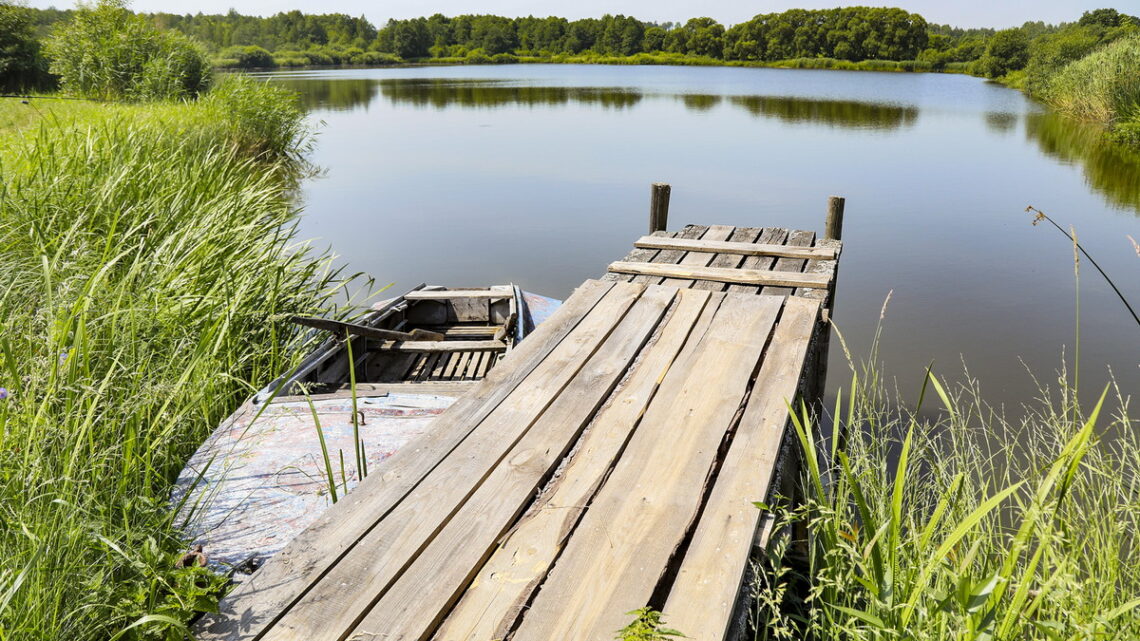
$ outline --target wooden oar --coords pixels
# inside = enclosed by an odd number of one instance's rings
[[[442,341],[446,337],[442,334],[417,328],[407,332],[381,329],[363,325],[314,317],[306,317],[294,316],[290,320],[295,323],[305,326],[331,332],[338,335],[342,335],[346,332],[355,335],[389,341]]]

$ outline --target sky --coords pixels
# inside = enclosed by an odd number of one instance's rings
[[[296,9],[309,13],[345,13],[355,16],[364,15],[379,28],[390,18],[408,18],[440,13],[447,15],[486,13],[509,16],[552,15],[574,19],[600,16],[607,13],[630,15],[649,22],[682,21],[692,17],[709,16],[727,25],[742,22],[757,14],[775,12],[791,8],[823,8],[854,5],[878,5],[897,6],[922,15],[930,22],[965,27],[1003,27],[1018,26],[1028,20],[1042,20],[1048,23],[1072,22],[1087,10],[1111,6],[1124,13],[1140,14],[1140,0],[977,0],[896,0],[892,2],[857,0],[842,3],[813,0],[704,0],[700,2],[673,0],[578,0],[574,2],[533,0],[437,0],[430,2],[406,0],[134,0],[133,9],[146,12],[195,13],[223,13],[233,8],[243,14],[264,15]],[[74,4],[69,0],[29,0],[29,6],[69,8]]]

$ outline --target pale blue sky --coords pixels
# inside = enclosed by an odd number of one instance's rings
[[[1133,15],[1140,14],[1140,0],[909,0],[882,2],[852,0],[842,3],[813,0],[707,0],[700,2],[673,0],[579,0],[575,2],[522,0],[437,0],[430,2],[411,0],[197,0],[192,1],[134,0],[134,9],[141,11],[162,11],[174,13],[222,13],[232,7],[243,13],[265,15],[296,8],[308,13],[336,12],[366,16],[379,27],[390,17],[403,18],[442,13],[446,15],[469,13],[488,13],[511,16],[534,15],[538,16],[555,15],[573,19],[620,13],[654,21],[676,21],[698,16],[709,16],[727,24],[742,22],[756,14],[780,11],[790,8],[819,8],[859,4],[897,6],[922,14],[928,21],[966,27],[1001,27],[1016,26],[1028,20],[1043,20],[1051,23],[1076,20],[1083,11],[1108,6]],[[56,6],[62,8],[73,6],[69,0],[30,0],[29,5],[39,7]]]

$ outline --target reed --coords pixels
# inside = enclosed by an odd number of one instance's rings
[[[928,372],[921,396],[938,396],[939,411],[923,410],[923,397],[913,411],[906,411],[885,389],[872,369],[864,367],[831,413],[831,434],[848,428],[847,446],[841,450],[834,439],[820,452],[820,429],[804,407],[792,416],[806,466],[803,485],[807,500],[801,508],[777,510],[779,527],[759,579],[754,583],[756,639],[875,639],[1132,639],[1140,637],[1140,547],[1140,436],[1127,411],[1127,399],[1116,389],[1117,415],[1104,417],[1107,389],[1089,413],[1082,413],[1073,388],[1063,381],[1058,392],[1042,387],[1041,398],[1016,421],[985,405],[975,382],[949,389]],[[792,523],[808,525],[806,572],[790,559]]]
[[[286,95],[237,78],[199,101],[124,105],[63,101],[0,101],[0,122],[15,123],[0,133],[0,415],[0,631],[0,640],[178,638],[192,612],[212,607],[218,580],[201,568],[174,568],[185,543],[177,537],[168,500],[171,483],[189,454],[242,399],[292,363],[299,334],[285,319],[292,314],[326,314],[333,285],[326,260],[296,241],[290,195],[302,166],[296,161],[308,140],[299,111]]]

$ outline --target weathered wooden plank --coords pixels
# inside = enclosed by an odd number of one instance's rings
[[[643,354],[627,380],[616,390],[588,428],[574,454],[557,481],[511,531],[476,576],[434,637],[438,641],[485,641],[503,637],[551,565],[634,429],[665,375],[687,341],[697,342],[707,329],[723,296],[688,290],[678,290],[679,299],[654,343],[644,349]]]
[[[615,286],[611,283],[587,280],[547,321],[543,323],[480,383],[433,422],[433,428],[426,436],[403,447],[385,461],[350,494],[326,511],[323,516],[220,602],[218,613],[206,613],[194,627],[194,634],[202,641],[222,640],[233,641],[256,639],[284,612],[308,592],[312,586],[334,566],[387,514],[469,435],[470,431],[494,410],[563,343],[587,315]]]
[[[775,263],[777,257],[761,256],[747,256],[738,267],[742,269],[770,270]],[[758,243],[771,244],[781,244],[785,242],[788,235],[788,229],[771,227],[764,229],[757,241]],[[725,291],[732,293],[757,293],[761,290],[758,285],[728,284]]]
[[[753,255],[828,260],[837,258],[838,252],[832,247],[824,245],[813,247],[800,247],[780,244],[754,243],[731,241],[718,241],[704,237],[698,240],[691,240],[676,238],[663,238],[646,235],[635,242],[635,247],[643,248],[684,250],[690,252],[724,253],[745,256]]]
[[[410,352],[420,352],[424,353],[437,352],[485,351],[501,351],[506,349],[506,345],[500,341],[489,340],[483,341],[466,341],[456,340],[454,341],[411,341],[387,342],[374,347],[379,351]]]
[[[462,299],[478,298],[489,299],[503,299],[513,297],[513,292],[509,290],[419,290],[410,292],[404,295],[405,300],[439,300]]]
[[[391,394],[433,394],[455,396],[459,396],[474,388],[474,382],[458,381],[432,381],[428,382],[380,383],[357,383],[356,388],[356,396],[360,398],[384,396]],[[351,398],[352,394],[350,386],[344,385],[335,391],[321,394],[283,396],[275,397],[271,403],[284,403],[305,401],[306,397],[315,400]]]
[[[785,257],[778,259],[772,268],[773,272],[784,272],[799,273],[805,276],[810,276],[818,282],[824,283],[819,286],[824,290],[830,285],[830,280],[826,274],[803,274],[807,260],[802,259]],[[810,247],[814,242],[815,236],[814,232],[802,230],[795,230],[790,232],[786,242],[788,246]],[[804,287],[804,285],[796,284],[766,283],[759,293],[763,295],[784,296],[791,296],[794,287]],[[808,288],[814,285],[807,285]]]
[[[469,338],[495,335],[502,327],[498,325],[435,325],[422,327],[422,329],[444,335],[447,338]]]
[[[779,298],[728,294],[694,353],[671,368],[618,463],[586,513],[520,624],[513,641],[591,641],[610,638],[629,619],[625,612],[645,606],[699,510],[707,477],[725,433],[731,427],[783,301]]]
[[[651,285],[588,362],[444,527],[443,531],[420,554],[355,629],[352,634],[395,640],[426,639],[492,550],[497,540],[510,528],[549,473],[553,471],[653,333],[678,291],[673,288]]]
[[[632,263],[614,262],[609,267],[609,271],[646,275],[656,277],[711,280],[720,282],[782,287],[828,287],[828,278],[822,274],[807,274],[797,271],[770,271],[739,269],[731,269],[678,265],[667,265],[652,263]]]
[[[464,503],[577,374],[638,299],[644,287],[618,282],[580,323],[486,418],[467,429],[470,416],[460,419],[455,428],[468,430],[468,435],[411,490],[398,493],[394,506],[350,549],[296,602],[260,637],[266,641],[306,641],[325,638],[337,638],[353,628]],[[439,432],[438,418],[430,433]]]
[[[714,260],[716,254],[697,252],[687,252],[678,263],[680,265],[706,267]],[[714,225],[709,227],[700,240],[712,242],[723,241],[730,237],[735,230],[734,226]],[[695,281],[688,279],[666,278],[662,280],[662,284],[682,288],[689,288],[693,286]]]
[[[744,255],[725,253],[714,254],[714,258],[708,266],[719,268],[739,268],[746,258]],[[742,244],[755,242],[761,233],[763,229],[755,228],[736,227],[728,241]],[[728,284],[703,280],[694,282],[693,288],[714,291],[724,291]]]
[[[633,248],[623,260],[634,262],[650,262],[658,254],[658,250]],[[604,281],[629,281],[635,276],[623,274],[605,273],[600,279]],[[650,234],[654,237],[672,237],[675,233],[662,230]]]
[[[749,560],[751,548],[763,515],[752,503],[766,500],[788,419],[788,405],[793,405],[808,348],[820,309],[819,301],[795,297],[787,300],[742,417],[683,560],[663,612],[669,626],[706,641],[720,641],[725,638]]]
[[[668,264],[675,264],[683,259],[685,252],[676,250],[661,250],[648,262]],[[691,239],[697,239],[703,236],[708,230],[708,226],[696,225],[688,225],[675,234],[675,237]],[[636,283],[651,284],[660,284],[663,278],[646,275],[640,275],[634,274],[631,281]]]

